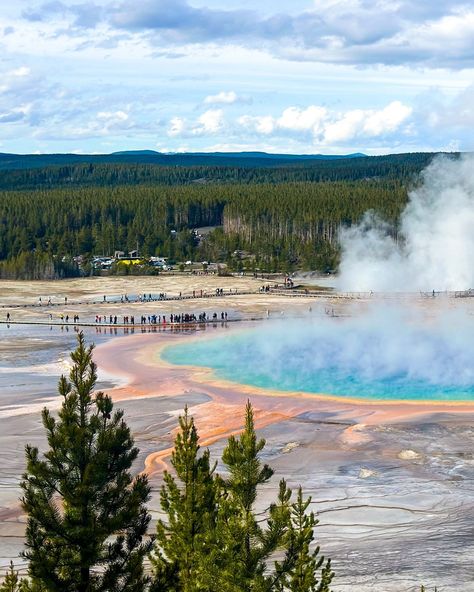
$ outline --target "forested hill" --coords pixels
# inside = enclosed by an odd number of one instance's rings
[[[239,166],[256,168],[260,166],[271,167],[294,163],[339,160],[346,160],[351,158],[364,157],[365,155],[360,153],[345,155],[325,155],[319,154],[311,155],[275,154],[260,152],[219,152],[207,153],[203,152],[193,153],[161,153],[149,150],[141,151],[124,151],[108,154],[84,155],[68,153],[62,154],[29,154],[23,155],[0,153],[0,169],[19,169],[84,164],[145,164],[167,166]]]
[[[0,277],[34,279],[84,273],[87,268],[74,266],[78,256],[89,261],[96,255],[113,255],[115,251],[130,251],[138,246],[141,257],[162,256],[177,264],[185,260],[224,262],[229,269],[254,269],[289,272],[295,269],[335,271],[339,262],[339,230],[360,221],[366,211],[373,210],[386,220],[395,234],[401,210],[405,206],[409,187],[418,182],[420,172],[436,156],[432,153],[405,154],[373,157],[357,156],[333,159],[254,154],[235,155],[173,155],[179,162],[165,166],[137,161],[164,157],[153,153],[125,153],[92,158],[91,162],[66,162],[70,155],[43,155],[35,162],[49,165],[26,168],[7,168],[7,156],[3,155],[4,170],[0,170]],[[202,241],[193,230],[201,227],[214,227]],[[107,158],[124,161],[107,162]]]
[[[357,154],[340,157],[336,156],[276,155],[260,153],[163,154],[145,151],[116,153],[108,155],[76,155],[72,154],[22,155],[0,154],[0,190],[47,189],[62,187],[109,186],[155,184],[165,185],[251,183],[317,182],[325,181],[352,181],[377,178],[404,180],[411,179],[425,167],[434,157],[434,153],[415,153],[380,156],[366,156]]]

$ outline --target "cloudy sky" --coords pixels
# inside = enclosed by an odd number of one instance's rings
[[[153,0],[0,0],[0,50],[2,55],[0,89],[0,152],[109,152],[128,149],[151,149],[161,151],[264,150],[272,152],[341,154],[359,151],[371,154],[426,150],[474,150],[474,6],[472,1],[386,0]]]

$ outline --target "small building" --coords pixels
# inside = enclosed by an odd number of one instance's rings
[[[93,261],[92,262],[94,269],[110,269],[115,260],[111,257],[94,257]]]
[[[167,269],[167,258],[163,257],[153,256],[154,257],[150,257],[149,262],[153,267],[161,268],[165,270]]]
[[[143,264],[144,260],[140,258],[136,257],[123,257],[117,260],[118,265],[119,264],[130,265],[136,265]]]

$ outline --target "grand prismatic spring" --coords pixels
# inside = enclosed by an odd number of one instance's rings
[[[472,317],[452,314],[421,324],[415,320],[408,321],[399,310],[386,307],[372,314],[354,318],[335,319],[315,318],[281,320],[258,327],[211,339],[199,339],[166,348],[162,355],[163,359],[174,364],[208,367],[214,370],[217,378],[271,390],[325,394],[346,398],[392,401],[400,400],[417,401],[474,401],[474,344],[471,338],[474,329]]]

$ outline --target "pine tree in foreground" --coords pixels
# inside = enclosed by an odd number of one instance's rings
[[[218,545],[216,551],[216,563],[220,568],[216,574],[221,589],[226,592],[271,590],[271,576],[267,574],[267,563],[270,557],[278,548],[282,548],[289,523],[290,511],[290,493],[283,480],[280,484],[278,501],[270,506],[265,526],[261,525],[255,512],[255,504],[258,493],[258,487],[268,482],[273,475],[273,471],[268,465],[261,462],[260,454],[265,445],[265,439],[258,439],[255,431],[252,405],[248,402],[246,408],[244,429],[238,438],[231,436],[223,453],[222,460],[229,475],[224,483],[226,494],[219,508],[217,531]]]
[[[303,499],[302,487],[298,487],[296,502],[292,503],[291,514],[291,524],[288,536],[288,543],[286,558],[293,558],[292,564],[284,575],[280,584],[280,590],[288,590],[292,592],[329,592],[329,587],[334,575],[332,571],[330,558],[325,563],[325,558],[320,555],[320,546],[310,550],[314,539],[314,529],[319,522],[315,517],[313,512],[308,513],[308,508],[311,502],[311,498]]]
[[[254,426],[253,410],[249,402],[246,407],[245,428],[239,437],[231,436],[223,454],[223,462],[229,475],[224,480],[210,468],[209,451],[199,455],[198,438],[193,421],[186,412],[180,420],[180,431],[176,439],[172,463],[176,473],[176,478],[167,473],[162,493],[162,506],[168,517],[166,524],[160,521],[158,525],[154,591],[189,592],[328,592],[332,577],[331,564],[318,557],[319,549],[310,552],[309,547],[313,540],[313,528],[317,522],[312,514],[304,516],[309,502],[303,502],[302,495],[295,504],[291,504],[291,492],[282,479],[276,501],[270,505],[265,517],[257,516],[255,509],[259,486],[268,482],[273,474],[272,468],[261,462],[260,456],[266,441],[257,438]],[[283,560],[271,562],[276,550],[283,554]]]
[[[92,360],[92,347],[86,348],[83,335],[79,333],[77,349],[70,355],[73,363],[68,380],[63,376],[59,382],[59,392],[63,399],[57,420],[46,408],[42,413],[43,424],[46,430],[49,450],[41,457],[38,448],[26,446],[27,467],[22,484],[23,494],[22,505],[27,515],[26,546],[23,556],[28,560],[29,590],[52,592],[143,592],[147,581],[143,571],[143,560],[149,551],[151,542],[144,540],[150,518],[145,505],[149,497],[150,489],[145,475],[133,478],[130,469],[138,454],[129,429],[124,420],[122,411],[113,412],[112,400],[102,393],[92,394],[97,380],[96,366]]]
[[[26,584],[25,580],[20,579],[18,571],[15,571],[13,562],[11,562],[9,570],[5,573],[4,579],[0,587],[0,592],[22,592],[25,588]]]
[[[203,582],[206,557],[210,552],[213,541],[212,533],[215,531],[217,482],[213,475],[215,467],[211,467],[209,451],[205,451],[199,456],[198,433],[186,407],[184,415],[179,419],[180,430],[175,440],[175,445],[171,460],[176,477],[165,471],[164,482],[161,493],[161,505],[168,518],[167,523],[158,520],[156,541],[159,546],[152,558],[154,570],[154,582],[151,590],[158,592],[191,592],[195,590],[207,590]]]

